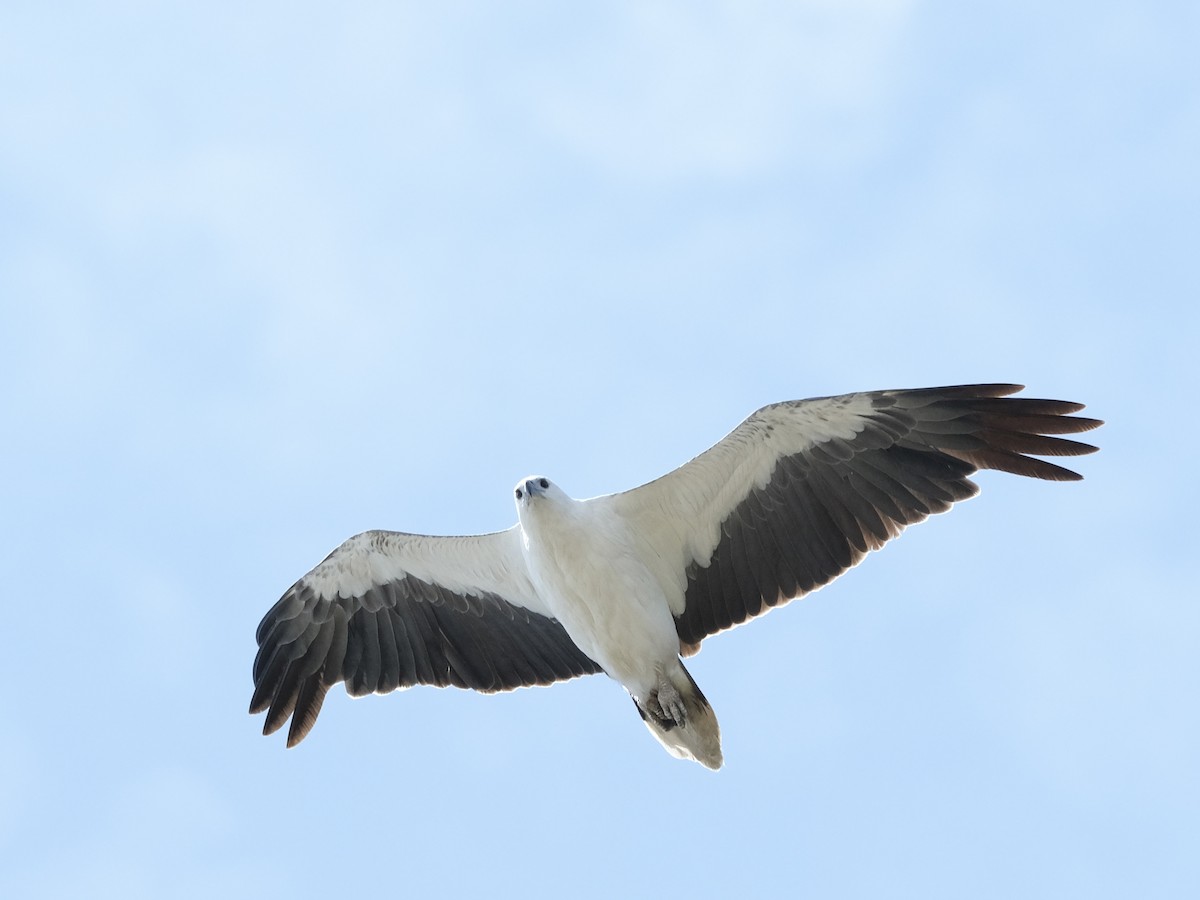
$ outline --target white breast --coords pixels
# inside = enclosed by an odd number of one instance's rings
[[[660,584],[638,556],[636,545],[621,519],[584,501],[542,497],[520,513],[528,569],[539,594],[576,644],[636,697],[643,697],[657,684],[659,673],[673,664],[678,655],[679,641],[667,600]]]

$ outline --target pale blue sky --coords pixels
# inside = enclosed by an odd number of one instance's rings
[[[398,4],[6,4],[0,14],[0,378],[6,476],[0,484],[6,588],[0,747],[0,895],[7,897],[561,896],[1182,897],[1200,894],[1200,617],[1193,574],[1200,227],[1200,18],[1193,3],[841,2]],[[853,390],[976,381],[1024,381],[1033,395],[1080,400],[1108,423],[1075,486],[982,475],[983,496],[914,530],[823,592],[710,642],[689,666],[722,721],[727,767],[716,775],[663,754],[618,685],[601,678],[495,697],[426,689],[356,701],[332,692],[313,735],[292,752],[247,714],[255,624],[279,594],[344,538],[370,526],[446,534],[508,527],[515,478],[543,471],[577,497],[627,488],[682,464],[765,402]]]

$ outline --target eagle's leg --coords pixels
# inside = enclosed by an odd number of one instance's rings
[[[665,674],[660,674],[658,686],[656,690],[656,698],[664,720],[672,722],[676,725],[683,725],[687,718],[686,706],[680,692]]]

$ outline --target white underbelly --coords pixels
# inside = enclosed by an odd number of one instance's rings
[[[530,570],[538,590],[576,645],[635,696],[644,697],[658,682],[660,673],[670,667],[678,657],[679,641],[667,599],[651,573],[618,539],[599,541],[592,535],[585,543],[572,541],[569,535],[558,533],[550,546],[532,546],[529,550]]]

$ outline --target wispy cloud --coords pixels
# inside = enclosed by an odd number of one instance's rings
[[[574,152],[593,163],[636,178],[676,179],[703,176],[746,176],[782,162],[824,165],[856,159],[879,127],[883,104],[893,86],[895,53],[907,27],[914,4],[900,0],[789,3],[745,2],[627,4],[607,27],[607,41],[581,41],[537,68],[544,86],[543,125]],[[579,54],[568,71],[554,71],[567,53]]]

